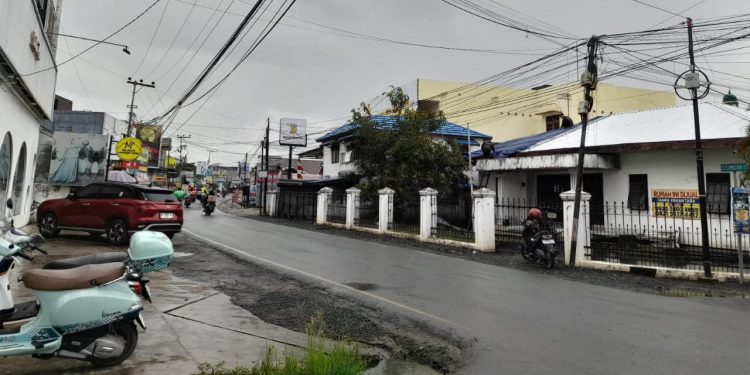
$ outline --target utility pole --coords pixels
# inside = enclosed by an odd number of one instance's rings
[[[588,115],[594,102],[590,93],[596,89],[597,81],[597,77],[596,54],[599,42],[598,37],[592,36],[587,43],[588,51],[588,61],[587,70],[581,75],[581,84],[584,88],[584,98],[579,104],[578,111],[581,117],[582,122],[581,133],[581,139],[578,156],[575,186],[575,194],[573,218],[571,236],[571,245],[569,257],[570,264],[575,266],[578,233],[581,203],[582,183],[584,166],[585,150],[586,131],[588,120]]]
[[[264,181],[263,192],[262,207],[262,211],[263,215],[267,215],[266,208],[266,204],[268,188],[269,178],[268,172],[269,166],[269,145],[270,141],[269,137],[270,129],[270,116],[267,120],[267,125],[266,129],[264,142],[265,152],[265,170],[266,176]]]
[[[131,103],[129,107],[130,111],[129,112],[129,116],[127,134],[128,138],[131,135],[132,124],[134,119],[134,99],[136,92],[137,86],[141,86],[146,87],[155,88],[155,83],[151,81],[151,84],[143,83],[143,80],[135,81],[130,77],[128,77],[127,83],[133,85],[133,88],[131,98]]]
[[[180,183],[182,183],[183,161],[182,151],[186,146],[187,145],[183,145],[183,140],[191,138],[191,136],[189,135],[179,135],[175,137],[179,140],[179,173]]]
[[[244,162],[242,174],[242,181],[245,182],[247,177],[247,169],[248,157],[248,153],[245,153],[245,157]]]
[[[207,150],[208,154],[207,167],[210,168],[210,162],[211,154],[217,151],[218,150],[213,149],[209,149]]]
[[[689,90],[693,109],[695,141],[696,164],[699,195],[699,210],[701,226],[702,257],[703,259],[704,276],[707,280],[713,278],[712,273],[712,261],[709,245],[709,233],[706,202],[706,193],[702,143],[700,129],[700,121],[698,100],[706,97],[710,90],[710,82],[705,74],[701,71],[696,69],[693,44],[693,24],[691,18],[687,18],[687,26],[688,32],[690,69],[679,76],[675,84],[675,91],[682,99],[689,100],[680,95],[677,88],[685,88]],[[703,84],[701,82],[701,75],[705,76],[705,82],[706,90],[699,95],[698,90]],[[678,82],[684,75],[685,81],[685,86],[679,86]]]

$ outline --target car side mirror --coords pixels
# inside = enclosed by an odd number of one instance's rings
[[[71,199],[72,200],[76,198],[76,195],[74,193],[70,193],[67,195],[67,199]]]
[[[13,203],[11,198],[9,198],[6,202],[6,206],[7,208],[12,210],[13,208]]]

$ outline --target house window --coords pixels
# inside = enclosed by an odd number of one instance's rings
[[[334,145],[336,146],[331,146],[331,162],[334,164],[339,163],[339,154],[340,150],[339,145]]]
[[[629,176],[628,208],[632,210],[648,210],[648,183],[646,174],[634,174]]]
[[[546,130],[547,131],[558,129],[561,127],[561,117],[563,117],[559,114],[557,114],[553,115],[545,116]]]
[[[706,173],[707,193],[707,213],[727,214],[729,213],[730,203],[730,175],[727,173]]]

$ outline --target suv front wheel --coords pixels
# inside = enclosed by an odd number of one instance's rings
[[[127,224],[123,220],[119,219],[114,219],[106,226],[105,233],[107,238],[111,244],[119,246],[127,244],[128,238],[128,233]]]

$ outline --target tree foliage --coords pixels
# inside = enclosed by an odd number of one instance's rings
[[[352,122],[358,125],[353,137],[352,143],[357,153],[355,164],[358,168],[358,172],[363,178],[359,186],[365,193],[375,193],[379,188],[388,187],[393,189],[401,196],[415,195],[423,188],[430,187],[438,190],[441,195],[448,196],[456,194],[460,183],[464,178],[463,172],[465,165],[462,153],[454,141],[435,138],[432,132],[446,121],[442,114],[415,110],[411,110],[409,98],[400,88],[391,87],[389,92],[383,94],[389,98],[392,107],[385,114],[395,117],[396,121],[394,125],[378,126],[372,119],[370,108],[364,105],[358,110],[353,110]]]

